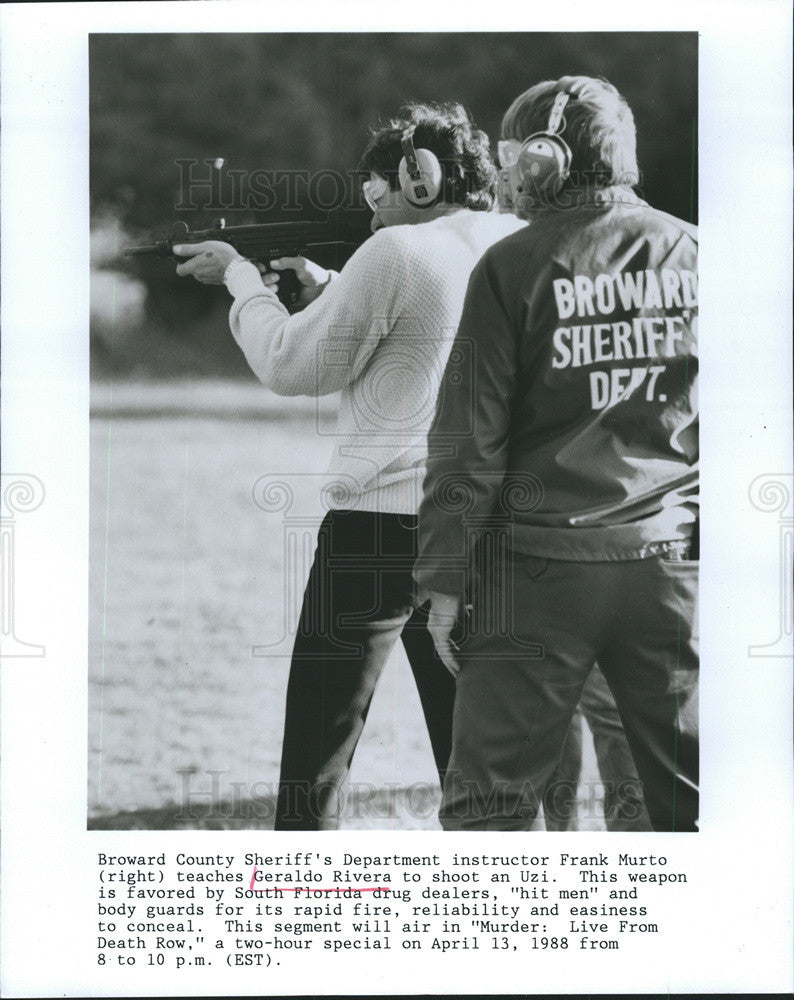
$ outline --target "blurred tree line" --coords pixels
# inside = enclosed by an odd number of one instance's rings
[[[351,176],[371,127],[408,100],[461,101],[480,126],[497,139],[502,114],[514,97],[535,82],[568,74],[601,75],[617,86],[632,107],[637,125],[642,194],[652,205],[696,222],[697,35],[693,33],[206,34],[94,34],[90,40],[90,175],[95,278],[92,330],[92,373],[96,376],[166,377],[173,374],[242,375],[248,371],[227,329],[228,297],[224,291],[176,277],[170,261],[119,261],[117,251],[128,242],[145,242],[179,218],[200,229],[222,213],[229,225],[285,219],[280,202],[266,211],[242,207],[216,212],[186,209],[185,170],[176,161],[197,160],[195,177],[209,177],[204,160],[223,156],[234,171],[338,171],[350,187],[342,210],[363,232],[370,221]],[[136,297],[125,314],[136,319],[122,324],[124,293]],[[303,190],[304,217],[316,218],[319,212],[309,206]],[[332,181],[322,189],[327,198],[335,195]],[[113,287],[113,302],[102,300]]]

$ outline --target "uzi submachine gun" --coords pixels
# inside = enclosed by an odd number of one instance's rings
[[[161,258],[173,258],[173,246],[183,244],[193,244],[210,240],[217,240],[230,244],[245,258],[264,265],[271,272],[270,261],[283,257],[305,256],[327,267],[340,268],[361,242],[360,238],[334,214],[321,220],[226,226],[224,219],[217,219],[210,229],[193,231],[182,221],[173,223],[167,234],[148,245],[128,247],[123,250],[124,256],[155,256]],[[277,293],[282,302],[291,309],[297,305],[301,287],[293,269],[280,270]]]

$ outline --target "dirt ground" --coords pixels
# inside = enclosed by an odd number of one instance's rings
[[[89,769],[88,824],[98,828],[267,828],[271,826],[291,637],[322,511],[317,492],[328,457],[333,402],[277,401],[256,386],[178,383],[158,386],[126,385],[93,387],[91,424]],[[438,784],[413,682],[400,646],[382,676],[353,766],[345,829],[437,829]],[[580,828],[604,829],[591,797],[582,801]],[[597,781],[591,743],[586,739],[583,783]]]

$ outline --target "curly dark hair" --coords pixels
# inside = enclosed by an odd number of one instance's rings
[[[443,180],[439,200],[477,210],[490,210],[494,202],[497,173],[491,154],[488,136],[476,127],[465,108],[457,103],[432,104],[410,103],[402,107],[397,116],[374,130],[358,165],[358,171],[367,176],[373,172],[385,178],[394,191],[399,187],[398,168],[402,156],[401,139],[407,128],[414,126],[414,144],[417,149],[426,148],[436,155],[442,167]]]

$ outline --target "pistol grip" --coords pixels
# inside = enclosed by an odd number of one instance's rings
[[[297,305],[301,290],[301,285],[297,278],[295,271],[291,268],[285,268],[273,273],[279,273],[279,281],[277,287],[277,295],[284,305],[291,309]]]

